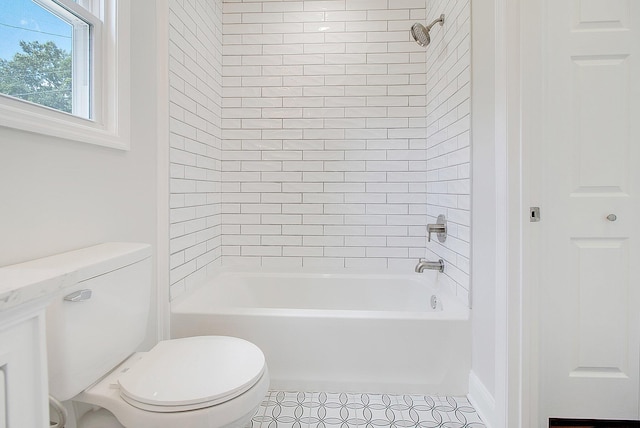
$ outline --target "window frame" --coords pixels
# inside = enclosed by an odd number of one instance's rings
[[[80,17],[92,27],[90,38],[90,69],[88,77],[92,83],[89,109],[92,117],[88,119],[47,107],[0,94],[0,126],[55,137],[125,150],[130,150],[130,125],[129,26],[129,10],[127,1],[110,0],[80,0],[79,4],[69,0],[35,0],[40,6],[49,9],[42,4],[58,4],[49,7],[61,7]]]

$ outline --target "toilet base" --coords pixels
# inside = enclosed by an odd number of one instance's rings
[[[65,428],[126,428],[112,413],[105,409],[92,406],[94,409],[88,411],[77,421],[69,421]],[[251,419],[258,409],[259,405],[248,414],[233,423],[218,428],[244,428],[250,425]],[[87,404],[85,403],[75,403],[78,404]]]
[[[104,409],[99,409],[97,410],[92,410],[86,413],[82,417],[78,422],[77,428],[125,428],[117,419],[113,414],[108,411]]]
[[[101,408],[96,410],[91,410],[83,415],[77,424],[77,428],[125,428],[112,413],[104,409]],[[253,415],[257,409],[256,407],[251,414],[247,415],[234,423],[222,428],[244,428],[249,425]]]

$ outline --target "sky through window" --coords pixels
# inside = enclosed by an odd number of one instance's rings
[[[70,53],[72,44],[72,26],[36,4],[30,0],[1,0],[0,5],[0,58],[9,60],[17,53],[22,51],[19,44],[20,41],[32,42],[37,41],[44,43],[48,41],[54,42],[56,46]]]

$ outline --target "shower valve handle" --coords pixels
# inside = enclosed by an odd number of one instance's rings
[[[439,215],[435,224],[427,224],[427,234],[428,242],[431,242],[431,234],[436,232],[439,242],[445,242],[447,235],[447,228],[445,215]]]

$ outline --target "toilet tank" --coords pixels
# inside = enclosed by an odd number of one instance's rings
[[[66,288],[57,296],[46,310],[47,350],[50,394],[62,401],[70,399],[88,387],[133,353],[145,338],[151,297],[151,247],[147,244],[125,243],[108,243],[43,259],[60,268],[75,271],[78,279],[76,285]]]

